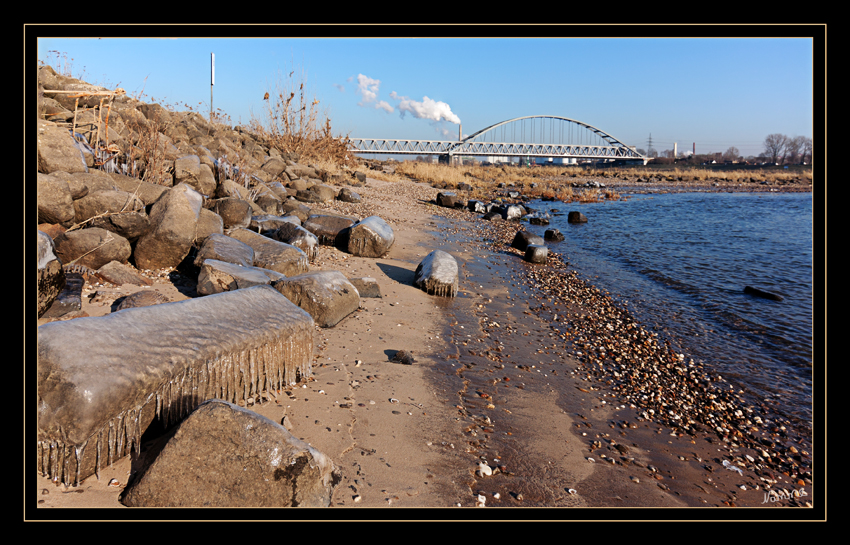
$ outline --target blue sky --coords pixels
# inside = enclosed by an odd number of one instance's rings
[[[194,38],[176,39],[146,38],[38,38],[38,58],[90,83],[111,87],[119,85],[133,96],[143,92],[143,100],[178,105],[189,104],[206,115],[210,100],[210,53],[216,54],[213,105],[229,115],[235,125],[263,118],[263,96],[295,71],[295,81],[304,83],[310,99],[318,98],[320,111],[331,119],[334,133],[366,138],[457,139],[459,119],[465,135],[510,118],[533,115],[563,116],[593,125],[630,145],[645,149],[650,135],[655,149],[691,149],[695,142],[697,153],[722,152],[735,145],[742,155],[757,155],[767,134],[813,136],[813,99],[813,61],[820,63],[824,52],[813,51],[813,40],[805,38],[551,38],[372,38],[320,39]]]

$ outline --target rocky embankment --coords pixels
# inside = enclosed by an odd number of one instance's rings
[[[384,219],[327,212],[327,203],[358,203],[361,197],[351,188],[364,184],[365,174],[351,170],[337,176],[280,151],[242,129],[212,125],[195,113],[179,114],[114,93],[107,108],[101,106],[107,90],[58,75],[47,65],[39,70],[37,207],[38,211],[38,471],[57,482],[73,485],[135,451],[138,457],[141,437],[154,421],[175,426],[161,451],[124,493],[126,506],[327,506],[341,475],[332,460],[277,424],[245,408],[310,378],[315,326],[330,328],[360,307],[360,298],[377,291],[372,278],[348,278],[339,271],[310,269],[319,245],[333,246],[356,257],[383,257],[394,244],[394,231]],[[85,282],[144,285],[165,271],[178,271],[192,286],[192,298],[171,302],[148,290],[135,293],[105,316],[89,317],[80,307]],[[458,279],[439,276],[416,279],[435,293],[451,295]],[[205,487],[187,486],[203,471]],[[185,453],[191,452],[196,462],[187,467]]]

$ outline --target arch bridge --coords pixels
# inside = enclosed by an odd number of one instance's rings
[[[444,140],[419,140],[348,138],[352,151],[358,153],[421,155],[439,155],[442,162],[450,162],[454,156],[482,156],[502,159],[539,157],[567,159],[640,160],[645,164],[648,159],[636,151],[635,146],[629,146],[600,129],[581,121],[559,116],[537,115],[514,118],[494,124],[456,141]]]

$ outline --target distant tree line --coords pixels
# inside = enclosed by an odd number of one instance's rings
[[[638,152],[652,158],[652,162],[665,164],[679,161],[694,164],[730,162],[752,162],[778,164],[782,165],[787,164],[812,164],[812,138],[800,136],[792,137],[777,133],[767,135],[763,143],[764,151],[757,156],[742,157],[738,149],[732,145],[724,153],[690,154],[685,157],[680,153],[678,159],[671,150],[665,150],[659,153],[652,148],[648,154],[642,149],[637,149]]]

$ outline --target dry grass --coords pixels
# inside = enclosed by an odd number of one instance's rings
[[[284,153],[296,153],[304,160],[314,161],[322,159],[343,165],[354,163],[355,159],[348,149],[348,136],[336,136],[332,134],[331,121],[326,114],[320,114],[317,107],[320,102],[316,97],[309,99],[304,88],[303,74],[299,81],[294,81],[294,69],[286,78],[279,76],[274,88],[268,91],[269,98],[264,100],[264,110],[261,120],[251,113],[250,130],[273,147]]]

